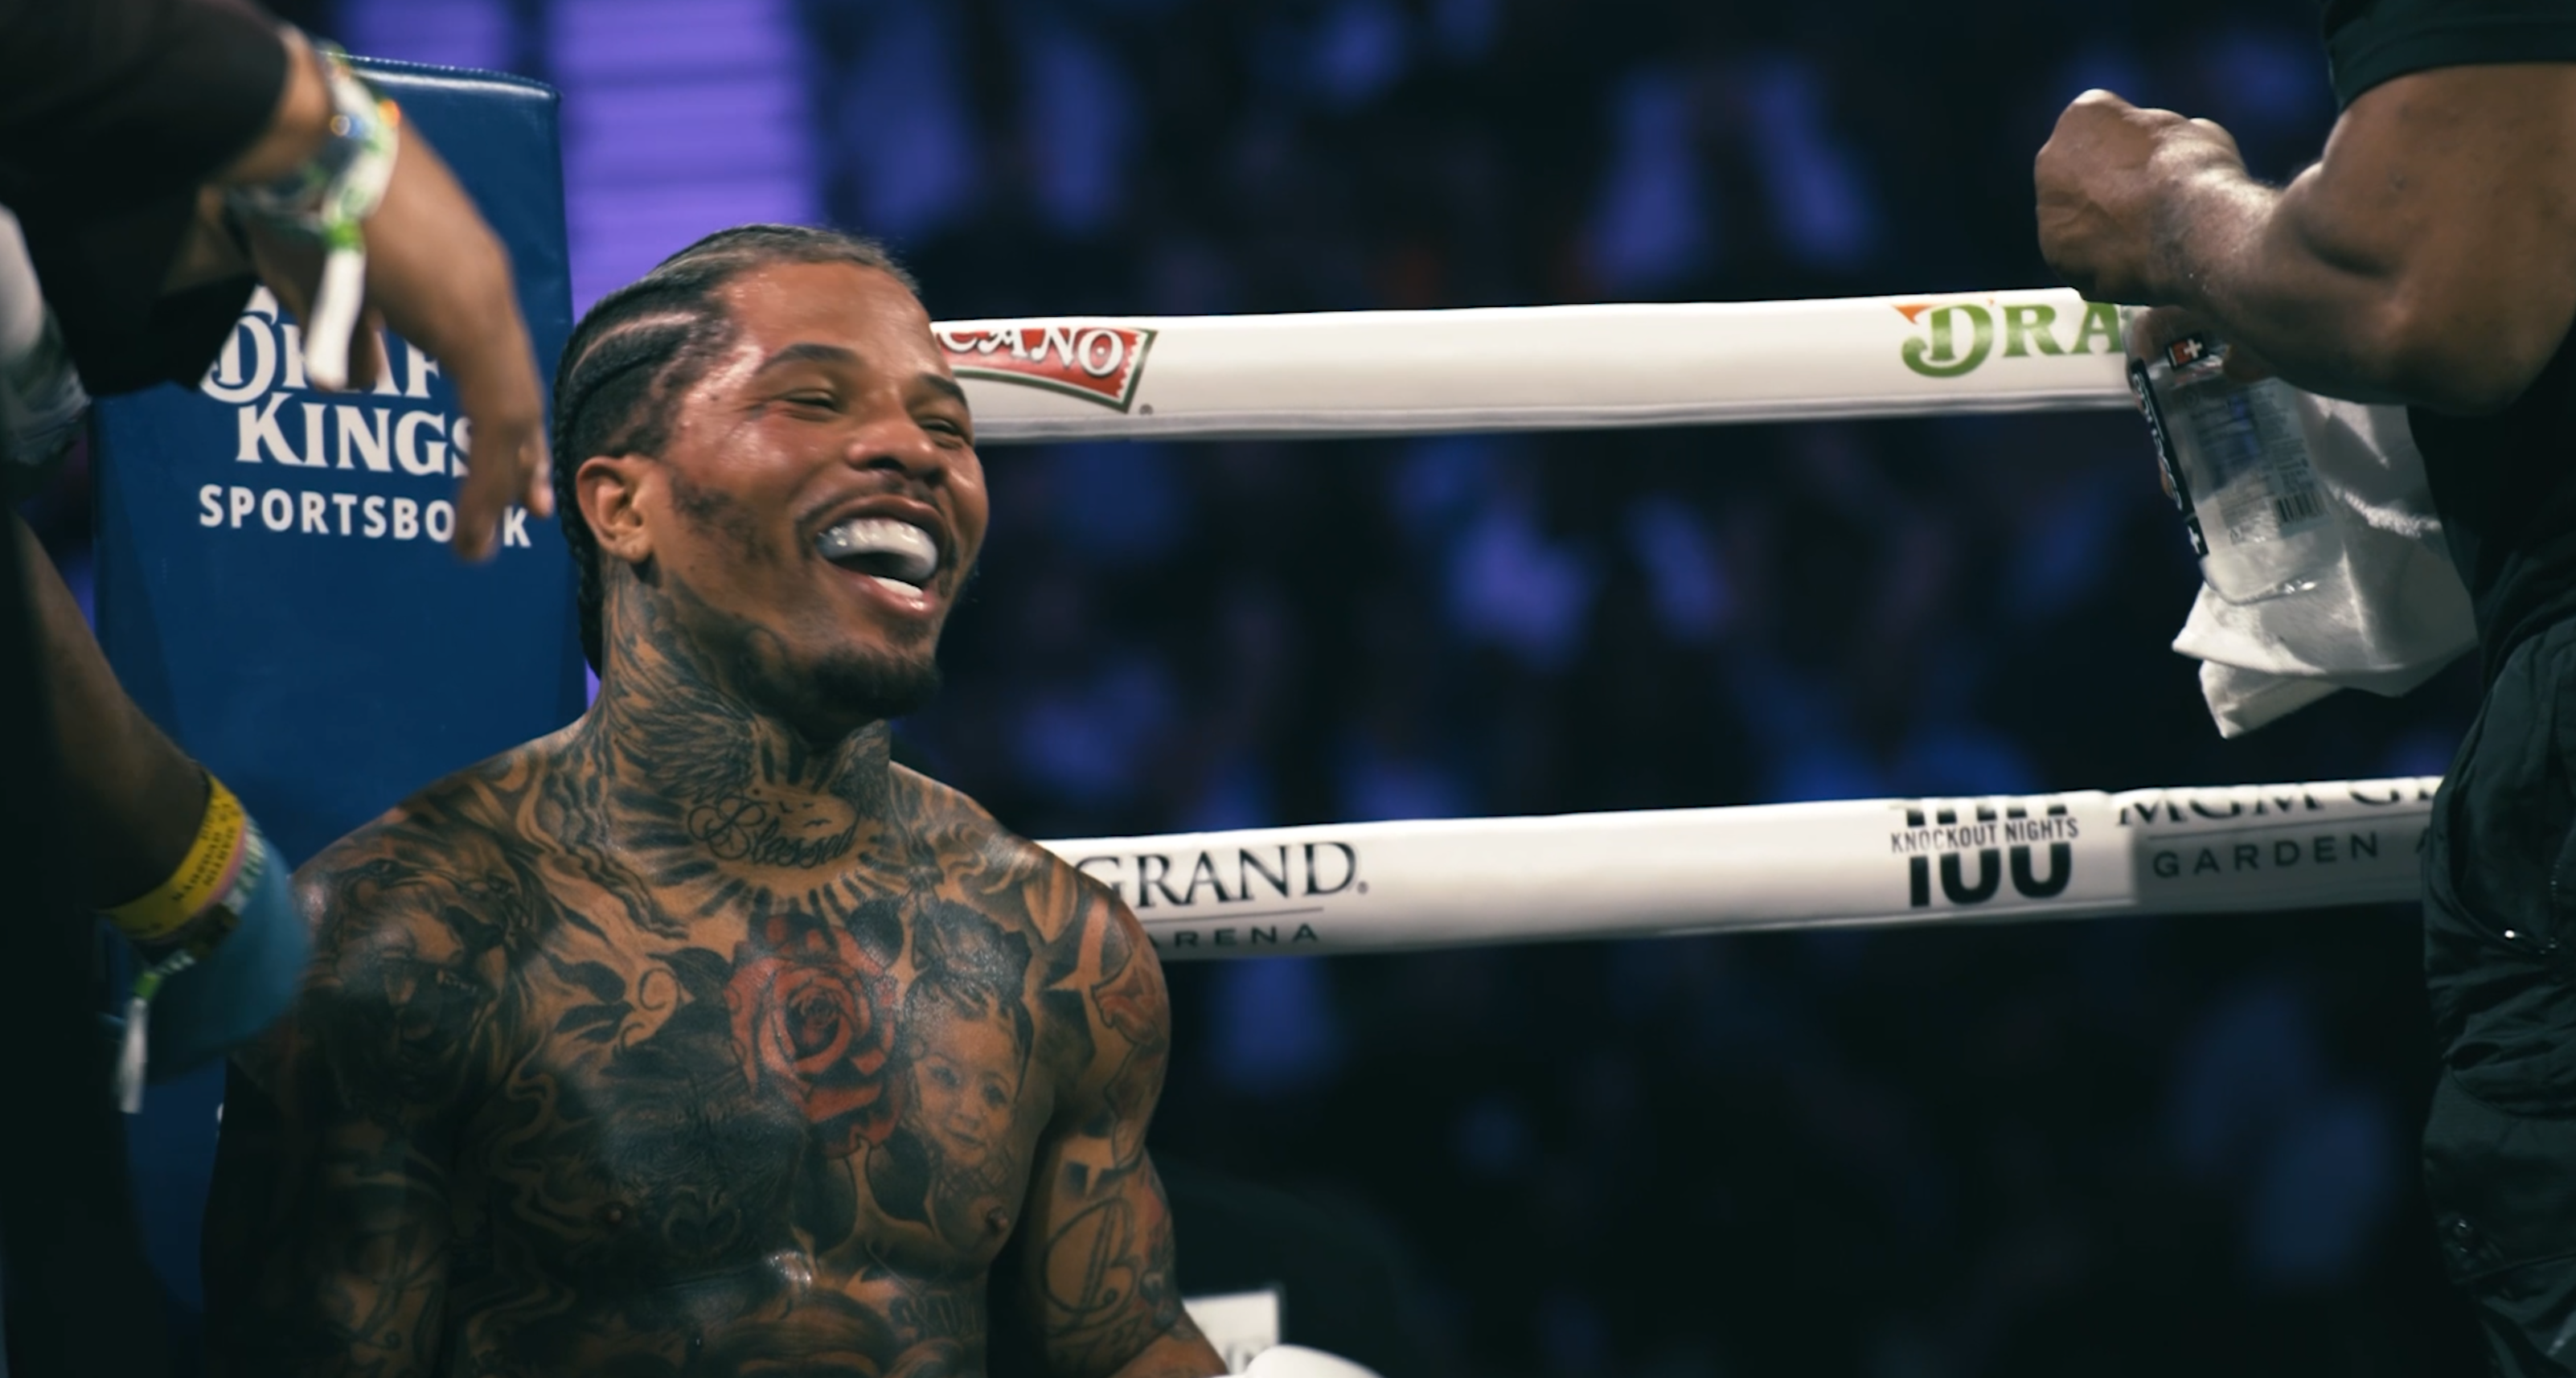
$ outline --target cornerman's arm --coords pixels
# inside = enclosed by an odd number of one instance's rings
[[[205,1251],[210,1371],[225,1378],[425,1374],[436,1370],[450,1236],[450,1177],[455,1127],[468,1112],[496,1000],[476,970],[471,898],[431,860],[438,852],[406,845],[401,825],[380,825],[314,862],[298,879],[299,898],[318,926],[315,970],[293,1014],[277,1031],[236,1059],[208,1215]]]
[[[2035,166],[2041,246],[2053,269],[2092,298],[2184,307],[2305,389],[2365,401],[2402,401],[2469,415],[2502,409],[2521,393],[2555,352],[2576,316],[2576,63],[2437,68],[2396,78],[2364,92],[2342,113],[2320,161],[2278,190],[2252,180],[2224,129],[2091,91],[2067,109]]]
[[[1170,1012],[1158,961],[1131,912],[1099,886],[1083,886],[1087,956],[1081,968],[1094,1048],[1094,1060],[1057,1114],[1037,1157],[1020,1229],[1026,1238],[1021,1286],[1052,1371],[1067,1378],[1201,1378],[1226,1372],[1225,1365],[1183,1310],[1176,1277],[1174,1235],[1166,1197],[1145,1149],[1145,1134],[1162,1085],[1169,1048]]]
[[[312,237],[241,216],[251,256],[245,261],[218,192],[293,177],[332,132],[335,112],[321,61],[300,34],[279,28],[254,6],[229,0],[126,0],[85,4],[0,0],[0,192],[17,216],[66,343],[89,390],[103,396],[160,381],[194,382],[224,338],[256,273],[303,320],[318,293],[324,254]],[[517,502],[541,517],[553,513],[541,383],[505,249],[420,129],[401,128],[381,203],[364,225],[366,310],[351,341],[355,381],[364,384],[377,366],[375,325],[384,324],[438,359],[474,434],[474,463],[458,486],[455,549],[476,559],[492,551],[505,508]]]
[[[157,971],[148,1003],[145,1076],[156,1082],[194,1070],[250,1038],[281,1014],[294,995],[311,951],[308,932],[289,901],[284,871],[251,818],[123,693],[76,602],[33,535],[21,525],[17,533],[47,694],[55,757],[74,767],[64,772],[64,803],[81,849],[82,898],[135,941],[144,963]]]
[[[145,716],[119,686],[77,603],[34,534],[13,514],[24,578],[30,597],[54,730],[56,758],[72,767],[63,775],[73,828],[85,852],[81,859],[84,902],[101,909],[131,900],[169,875],[187,851],[205,807],[208,789],[200,769]]]

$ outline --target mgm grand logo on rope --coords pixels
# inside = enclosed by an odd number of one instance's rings
[[[1971,906],[1994,900],[2008,881],[2014,894],[2033,900],[2054,898],[2066,890],[2074,874],[2073,842],[2080,837],[2080,823],[2062,803],[2048,805],[2037,817],[2022,803],[1971,806],[1963,815],[1961,808],[1918,803],[1904,809],[1904,826],[1888,834],[1891,854],[1907,858],[1909,908],[1931,907],[1936,875],[1940,897],[1950,905]]]
[[[2148,829],[2158,841],[2140,853],[2145,876],[2160,881],[2224,880],[2296,870],[2392,868],[2409,873],[2416,869],[2439,776],[2334,783],[2325,786],[2221,787],[2133,791],[2116,796],[2118,827]],[[2396,812],[2398,817],[2371,816],[2380,811]],[[2223,837],[2210,827],[2228,825]]]
[[[1991,296],[1977,300],[1891,303],[1895,312],[1924,332],[1903,341],[1899,357],[1908,369],[1925,377],[1950,378],[1968,374],[1994,356],[2000,339],[2002,358],[2120,353],[2122,348],[2117,307],[2108,303],[2084,302],[2078,318],[2060,321],[2060,302],[2011,300]]]
[[[196,491],[198,526],[230,531],[445,544],[453,535],[455,513],[448,495],[454,478],[466,473],[471,423],[442,409],[444,388],[431,387],[440,365],[410,342],[380,335],[383,364],[371,390],[334,393],[313,390],[306,379],[301,326],[283,316],[274,297],[264,287],[256,292],[197,391],[235,411],[233,463],[276,467],[276,478],[264,480],[236,470],[243,482],[201,484]],[[504,512],[499,548],[531,549],[525,508],[513,504]],[[354,492],[347,485],[382,475],[418,494]]]
[[[1158,948],[1293,946],[1322,941],[1309,919],[1324,912],[1334,897],[1366,895],[1358,849],[1343,841],[1310,841],[1161,852],[1085,855],[1072,862],[1078,871],[1109,886],[1132,908]]]

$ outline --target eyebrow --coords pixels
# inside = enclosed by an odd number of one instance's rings
[[[859,362],[858,355],[844,347],[814,342],[800,342],[780,348],[761,363],[755,373],[763,373],[785,364],[800,362],[809,362],[839,365],[851,365]]]
[[[945,375],[926,372],[918,375],[916,380],[919,384],[964,406],[968,399],[961,385]]]

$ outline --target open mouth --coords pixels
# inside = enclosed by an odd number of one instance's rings
[[[940,564],[937,540],[922,527],[898,519],[879,517],[853,517],[822,531],[816,542],[817,553],[839,567],[868,576],[890,591],[911,600],[920,598]]]

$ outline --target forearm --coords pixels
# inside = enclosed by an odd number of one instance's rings
[[[2464,281],[2427,253],[2408,253],[2385,233],[2353,234],[2319,168],[2312,168],[2284,190],[2265,187],[2242,175],[2207,173],[2179,186],[2159,217],[2156,236],[2170,286],[2160,303],[2182,306],[2208,322],[2220,336],[2251,351],[2284,378],[2309,391],[2365,402],[2423,404],[2458,412],[2483,412],[2508,403],[2549,354],[2556,341],[2504,339],[2503,319],[2488,307],[2495,293],[2513,291],[2513,284]]]
[[[202,772],[141,711],[122,690],[72,596],[34,535],[20,526],[19,543],[50,700],[53,734],[75,833],[83,850],[84,901],[102,908],[126,901],[164,881],[186,853],[200,824],[207,794]]]
[[[2568,251],[2576,201],[2567,167],[2576,144],[2559,126],[2576,111],[2576,82],[2563,65],[2439,70],[2398,79],[2366,94],[2345,112],[2320,161],[2278,191],[2256,183],[2234,162],[2180,167],[2167,176],[2152,224],[2162,302],[2187,307],[2304,388],[2359,400],[2410,402],[2458,412],[2488,412],[2512,402],[2557,349],[2576,310],[2576,257]]]
[[[2299,387],[2329,395],[2374,402],[2407,400],[2395,342],[2400,291],[2397,267],[2338,252],[2311,230],[2312,199],[2298,181],[2286,190],[2266,187],[2243,175],[2211,172],[2180,183],[2158,217],[2155,237],[2167,284],[2156,304],[2182,306],[2204,320],[2224,339],[2246,348]]]

